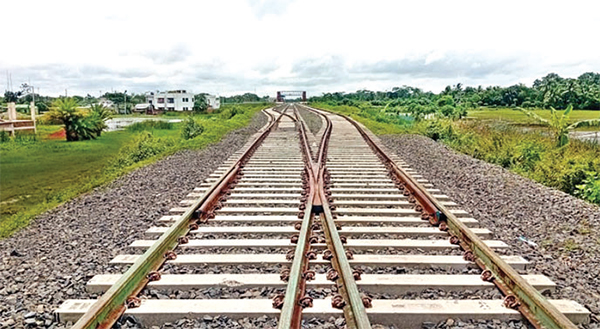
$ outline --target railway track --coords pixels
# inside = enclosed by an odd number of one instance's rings
[[[527,319],[533,326],[552,328],[574,328],[589,321],[589,312],[582,306],[571,300],[546,300],[541,293],[555,290],[555,284],[543,275],[520,275],[528,264],[524,258],[511,254],[505,242],[494,240],[492,234],[398,158],[386,154],[372,135],[358,124],[344,117],[298,105],[284,105],[265,111],[270,121],[242,150],[236,153],[155,226],[148,228],[145,240],[135,240],[130,246],[132,253],[115,257],[111,263],[128,269],[123,275],[97,274],[87,283],[87,291],[102,296],[97,300],[66,300],[55,313],[62,322],[75,322],[74,328],[110,327],[125,316],[132,317],[147,327],[186,318],[212,319],[217,316],[236,318],[257,318],[267,316],[280,328],[300,328],[303,319],[343,317],[348,328],[369,328],[374,324],[399,328],[420,328],[424,322],[436,323],[451,318],[486,320]],[[299,111],[307,111],[320,117],[324,123],[320,131],[314,135],[309,132]]]

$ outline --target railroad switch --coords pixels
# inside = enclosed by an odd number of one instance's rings
[[[312,207],[312,213],[316,215],[319,215],[324,212],[324,209],[322,204],[314,204]]]

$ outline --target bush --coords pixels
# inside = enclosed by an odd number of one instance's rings
[[[337,105],[351,106],[358,107],[359,105],[359,103],[351,99],[345,98],[344,99],[338,102]]]
[[[154,138],[150,132],[145,131],[141,133],[130,143],[121,148],[115,160],[112,164],[112,167],[121,168],[127,167],[139,162],[153,157],[159,155],[175,145],[174,140],[166,138]]]
[[[576,194],[583,199],[593,203],[600,204],[600,174],[592,172],[587,172],[586,177],[581,185],[577,185],[577,189]]]
[[[170,130],[174,128],[173,123],[165,121],[159,120],[145,120],[147,121],[137,122],[126,127],[126,130],[134,132],[138,132],[152,130]]]
[[[202,134],[204,130],[204,127],[193,119],[194,118],[190,117],[186,119],[185,124],[182,131],[182,138],[186,140],[192,139]]]
[[[455,135],[454,129],[451,122],[446,120],[442,120],[438,119],[439,120],[432,120],[427,123],[425,132],[426,136],[436,141],[439,140],[449,140],[454,139]]]
[[[105,120],[111,117],[111,113],[107,109],[100,105],[93,105],[89,113],[83,110],[79,109],[77,101],[73,98],[60,98],[54,101],[51,109],[47,116],[47,121],[54,122],[58,121],[63,124],[66,132],[66,137],[67,141],[74,141],[94,139],[101,135],[102,130],[106,127]]]
[[[2,143],[11,141],[10,140],[10,136],[8,132],[3,130],[1,131],[0,132],[0,142]]]
[[[228,120],[234,117],[235,115],[243,113],[243,110],[242,110],[236,106],[233,106],[233,107],[225,109],[220,114],[221,118]]]
[[[180,116],[180,113],[175,111],[167,111],[163,113],[162,116],[172,117],[176,117]]]
[[[532,171],[536,165],[542,158],[543,153],[545,152],[544,145],[534,141],[525,141],[524,144],[518,145],[518,153],[516,157],[516,164],[522,169],[526,171]]]

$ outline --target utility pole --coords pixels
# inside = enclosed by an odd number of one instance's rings
[[[123,114],[127,114],[127,105],[126,96],[127,90],[125,90],[124,93],[124,105],[125,103],[124,107],[125,105],[124,111],[125,113]]]

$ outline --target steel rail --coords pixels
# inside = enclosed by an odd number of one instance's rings
[[[289,118],[294,122],[298,121],[297,120],[297,118],[295,118],[292,116],[286,113],[286,111],[289,107],[290,109],[290,105],[286,105],[286,106],[283,110],[279,111],[276,112],[278,112]]]
[[[278,329],[301,328],[302,312],[302,307],[299,301],[304,297],[306,290],[306,279],[305,274],[309,267],[309,261],[307,254],[310,245],[309,238],[312,232],[313,204],[316,193],[316,188],[317,184],[310,149],[308,142],[305,128],[301,120],[295,118],[294,122],[299,123],[298,127],[301,143],[301,147],[305,165],[305,171],[308,177],[310,190],[306,201],[304,214],[300,231],[289,276],[288,284],[286,288],[285,297],[278,323]]]
[[[71,327],[76,329],[91,328],[111,328],[127,308],[128,298],[137,296],[149,281],[149,274],[160,269],[169,257],[177,257],[172,251],[180,244],[186,243],[181,238],[186,236],[190,230],[190,225],[195,225],[196,220],[207,220],[209,212],[218,201],[222,193],[236,177],[238,173],[248,159],[276,125],[281,118],[281,114],[276,120],[272,114],[262,110],[269,118],[268,126],[235,163],[183,214],[120,278],[107,292],[102,295],[80,319]]]
[[[515,270],[502,259],[477,236],[446,207],[392,160],[371,138],[357,122],[342,114],[338,114],[354,125],[365,140],[397,178],[401,180],[423,207],[424,211],[429,213],[430,221],[435,225],[445,222],[451,234],[458,238],[460,246],[465,250],[465,258],[471,258],[484,272],[489,270],[491,275],[484,279],[494,283],[506,297],[505,302],[515,296],[517,300],[507,302],[516,309],[535,327],[553,329],[566,328],[573,329],[577,328],[573,323],[534,288]]]
[[[327,244],[333,254],[332,265],[338,273],[339,277],[337,286],[347,304],[343,308],[348,328],[366,329],[371,327],[367,313],[354,278],[353,272],[348,260],[345,249],[338,233],[330,207],[324,185],[328,144],[333,127],[330,119],[325,115],[308,107],[305,108],[321,116],[326,121],[326,128],[320,146],[318,156],[318,189],[321,200],[323,212],[319,214],[326,237]]]

